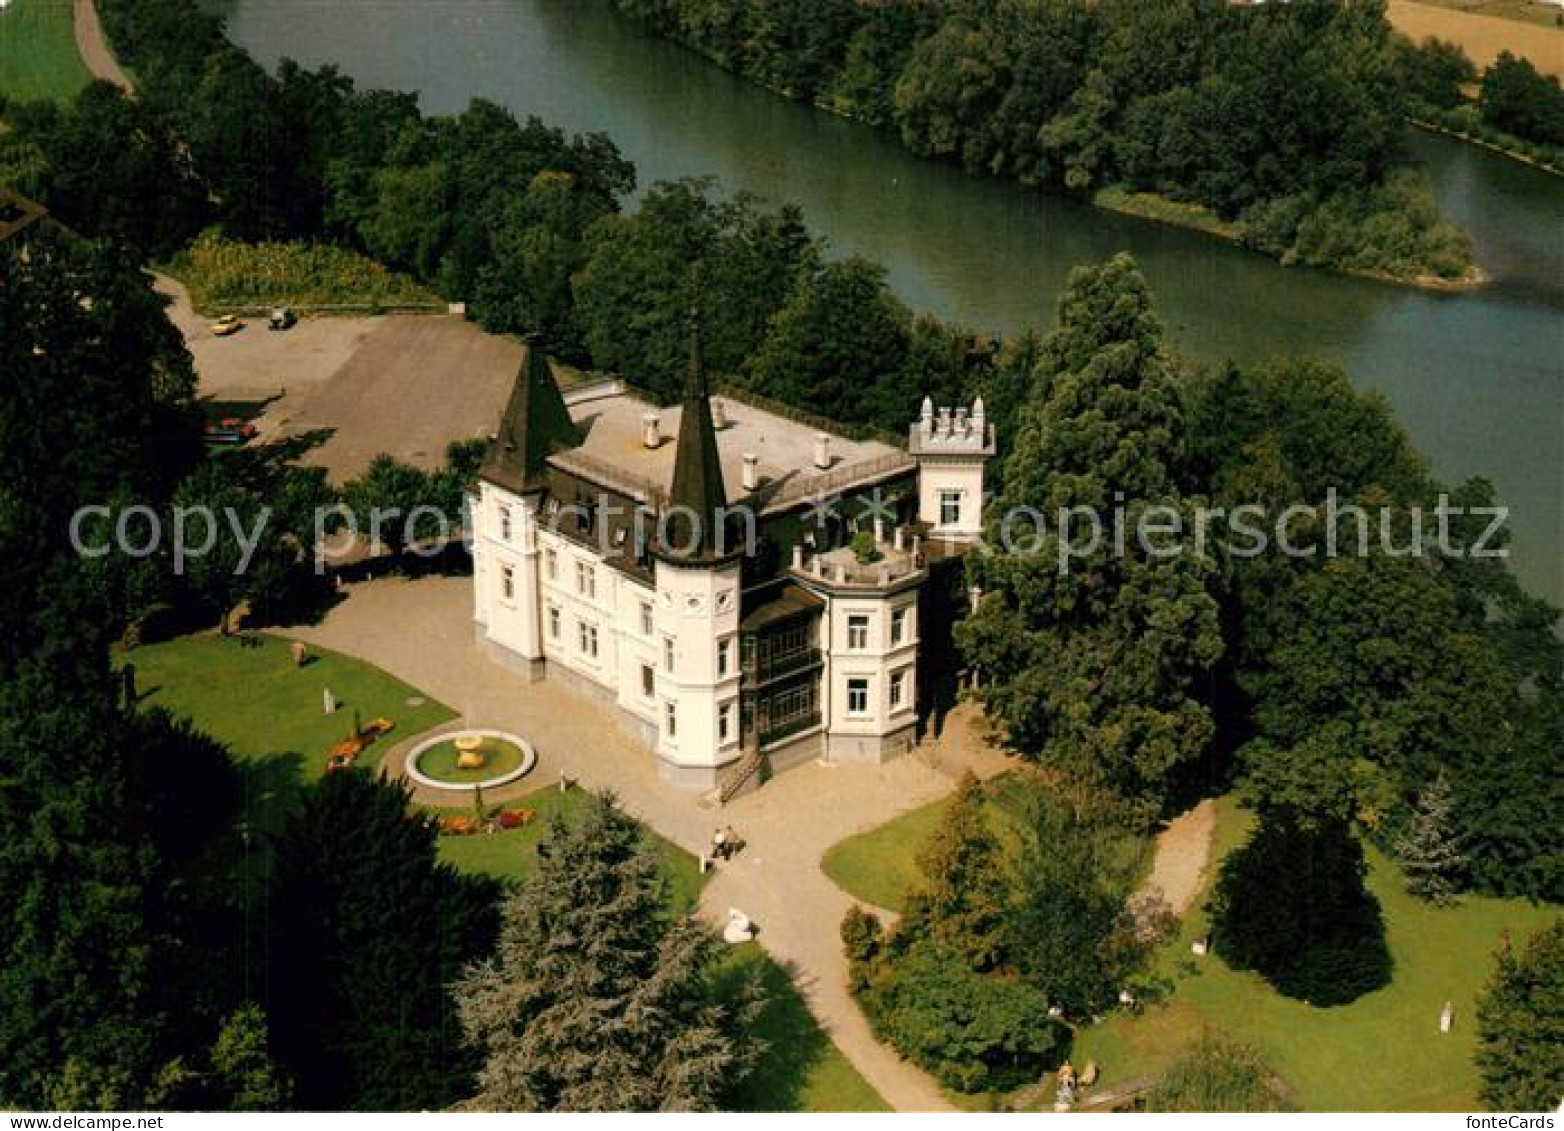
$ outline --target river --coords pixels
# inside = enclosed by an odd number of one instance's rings
[[[743,189],[803,206],[810,224],[839,253],[860,253],[887,265],[893,285],[910,305],[977,327],[1001,330],[1051,323],[1055,298],[1070,266],[1129,249],[1142,265],[1178,349],[1207,359],[1315,356],[1343,364],[1358,387],[1384,393],[1438,475],[1450,483],[1475,474],[1492,478],[1511,514],[1514,566],[1529,590],[1564,604],[1564,181],[1467,145],[1417,134],[1407,137],[1411,154],[1429,170],[1442,206],[1470,232],[1492,285],[1465,295],[1434,294],[1279,265],[1206,236],[1117,215],[916,159],[885,135],[756,89],[674,45],[647,38],[600,0],[367,0],[223,0],[231,37],[268,66],[287,56],[312,66],[333,62],[362,85],[418,91],[425,111],[450,113],[478,95],[572,131],[601,130],[636,164],[643,185],[664,178],[711,174],[725,192]]]

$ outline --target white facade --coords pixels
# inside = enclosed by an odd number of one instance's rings
[[[981,534],[984,499],[984,467],[997,448],[994,427],[987,419],[982,398],[977,399],[970,412],[964,407],[935,409],[931,401],[925,398],[919,420],[910,430],[909,449],[919,462],[919,519],[928,526],[932,537],[968,542]]]
[[[785,565],[747,591],[742,556],[692,563],[659,556],[628,565],[625,556],[555,529],[547,482],[526,495],[485,479],[472,501],[474,612],[478,637],[497,659],[529,678],[558,678],[589,694],[650,748],[667,780],[702,788],[717,785],[736,767],[765,754],[776,768],[810,756],[843,761],[879,761],[912,747],[917,734],[919,654],[930,541],[969,538],[980,530],[984,459],[993,451],[979,403],[972,414],[929,414],[913,426],[918,526],[889,531],[877,521],[877,557],[862,563],[849,548],[780,547]],[[897,482],[908,483],[915,468],[876,452],[865,468],[886,468]],[[747,406],[730,406],[752,428],[799,428],[777,417],[758,422]],[[584,461],[550,458],[553,469],[568,468],[578,498]],[[812,457],[796,474],[821,474]],[[953,516],[947,503],[957,491],[962,503]],[[837,479],[852,479],[853,467],[836,468]],[[626,418],[643,415],[634,405],[620,407]],[[603,487],[623,492],[624,478]]]

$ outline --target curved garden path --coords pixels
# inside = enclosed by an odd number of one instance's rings
[[[128,95],[135,95],[134,84],[120,65],[109,47],[93,0],[74,0],[73,20],[75,37],[79,53],[88,71],[95,77],[116,85]]]
[[[748,844],[733,861],[721,865],[702,893],[702,914],[720,924],[732,907],[746,912],[759,928],[758,942],[789,972],[817,1021],[861,1074],[894,1109],[905,1111],[951,1111],[951,1106],[932,1079],[875,1039],[850,993],[837,927],[852,900],[821,872],[819,860],[830,845],[946,795],[973,753],[963,726],[946,725],[950,739],[882,766],[829,766],[813,763],[790,770],[719,811],[697,791],[674,788],[660,780],[650,754],[616,725],[609,713],[556,682],[529,683],[489,660],[473,638],[470,578],[435,578],[410,581],[392,577],[350,586],[343,601],[317,626],[290,628],[287,635],[367,660],[450,706],[465,722],[511,730],[535,744],[540,762],[526,781],[544,787],[566,776],[587,787],[612,790],[626,810],[693,854],[707,851],[715,825],[732,823]]]

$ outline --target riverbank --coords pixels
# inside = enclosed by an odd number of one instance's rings
[[[1242,225],[1223,219],[1204,206],[1171,200],[1156,193],[1130,191],[1121,186],[1111,186],[1095,193],[1091,201],[1096,207],[1121,214],[1203,233],[1253,251],[1244,241]],[[1382,283],[1433,292],[1458,293],[1474,290],[1491,282],[1491,276],[1474,262],[1462,278],[1447,278],[1425,273],[1407,276],[1387,272],[1338,266],[1320,267],[1332,272]],[[1284,257],[1273,257],[1284,266],[1295,266]]]
[[[1431,121],[1409,117],[1408,122],[1415,127],[1430,133],[1447,137],[1477,146],[1504,157],[1532,167],[1554,176],[1564,177],[1564,168],[1536,158],[1519,149],[1481,137],[1472,133]]]
[[[1337,159],[1331,145],[1261,144],[1259,154],[1227,144],[1235,128],[1268,136],[1282,128],[1257,114],[1220,129],[1186,108],[1178,126],[1191,133],[1188,145],[1224,154],[1209,170],[1158,162],[1156,141],[1135,111],[1152,107],[1154,96],[1143,92],[1135,106],[1089,115],[1076,106],[1087,90],[1083,85],[1066,104],[1038,102],[1024,83],[984,90],[982,80],[959,97],[943,89],[939,68],[977,64],[961,52],[978,52],[996,74],[1017,63],[996,48],[969,43],[958,50],[942,39],[944,29],[918,41],[907,57],[844,84],[843,61],[817,48],[768,42],[758,47],[733,28],[697,33],[667,12],[649,16],[628,0],[606,5],[618,18],[761,91],[872,129],[921,160],[955,165],[976,178],[1013,182],[1057,197],[1084,198],[1104,210],[1213,235],[1286,266],[1301,264],[1377,282],[1433,291],[1470,290],[1490,280],[1472,259],[1470,236],[1441,214],[1426,181],[1410,165],[1393,164],[1372,184],[1349,178],[1323,183],[1301,171]],[[988,99],[1021,105],[998,116],[1018,121],[990,130],[968,119],[961,105]],[[1224,182],[1232,167],[1251,167],[1257,160],[1292,173],[1268,178],[1263,189]],[[1389,148],[1400,117],[1363,112],[1364,121],[1340,120],[1333,131],[1382,130]],[[1193,186],[1205,185],[1201,203],[1172,200],[1157,192],[1139,191],[1125,183],[1170,185],[1178,195],[1194,195]],[[854,43],[877,29],[867,20],[854,31]],[[1114,155],[1127,148],[1139,155],[1133,162]],[[1222,218],[1243,209],[1242,221]]]

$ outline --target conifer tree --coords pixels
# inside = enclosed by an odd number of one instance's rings
[[[1522,956],[1514,955],[1507,938],[1498,958],[1498,968],[1476,1011],[1480,1042],[1475,1061],[1482,1075],[1481,1096],[1494,1111],[1551,1111],[1564,1095],[1564,918],[1558,918],[1530,939]]]
[[[1454,901],[1457,885],[1465,868],[1465,860],[1459,849],[1454,819],[1454,799],[1446,778],[1441,773],[1419,797],[1409,825],[1395,843],[1396,856],[1405,874],[1405,884],[1409,892],[1436,904],[1445,905]]]
[[[277,841],[268,919],[269,982],[265,1001],[279,1061],[298,1086],[297,1105],[308,1110],[413,1110],[445,1107],[469,1095],[474,1059],[462,1045],[448,988],[464,966],[487,946],[493,934],[494,885],[459,873],[438,860],[435,829],[425,818],[409,813],[407,788],[358,771],[329,775],[308,790]]]
[[[955,952],[965,956],[975,971],[988,971],[1001,963],[1005,953],[1006,907],[1008,899],[1008,866],[985,813],[982,786],[970,771],[962,778],[949,810],[931,841],[921,850],[917,862],[924,879],[909,893],[901,930],[904,937],[926,937],[949,946]]]
[[[1224,647],[1214,590],[1214,563],[1185,543],[1195,524],[1176,483],[1185,453],[1176,375],[1144,280],[1128,255],[1075,271],[1060,302],[1058,326],[1043,343],[1031,400],[1023,407],[998,497],[988,513],[987,554],[972,557],[972,581],[984,594],[977,611],[961,627],[957,639],[981,679],[983,705],[1017,751],[1076,776],[1103,782],[1140,805],[1142,817],[1151,817],[1189,777],[1215,734],[1204,686]]]
[[[750,1031],[760,1006],[758,990],[748,985],[726,999],[715,978],[723,946],[710,929],[685,915],[669,915],[665,881],[641,828],[606,797],[594,797],[573,826],[556,817],[532,878],[504,901],[497,953],[469,969],[455,989],[466,1039],[484,1056],[476,1102],[486,1110],[543,1111],[712,1111],[749,1070],[762,1048]]]
[[[264,1010],[251,1002],[241,1007],[224,1020],[209,1056],[210,1079],[224,1110],[247,1112],[277,1111],[286,1109],[292,1088],[272,1059],[269,1048],[268,1026]]]
[[[1257,971],[1281,993],[1320,1006],[1344,1004],[1388,983],[1392,965],[1378,901],[1365,888],[1366,865],[1363,850],[1346,819],[1327,816],[1310,817],[1291,810],[1267,807],[1250,839],[1224,861],[1213,892],[1212,909],[1217,951],[1233,969]]]

